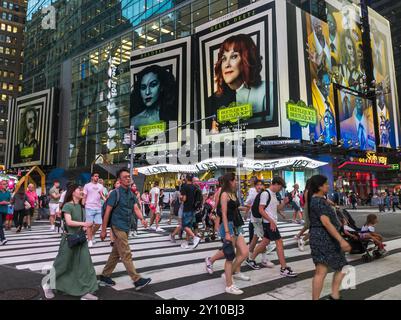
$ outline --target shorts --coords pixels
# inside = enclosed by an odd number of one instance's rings
[[[7,214],[6,217],[6,221],[12,221],[13,219],[13,214]]]
[[[92,209],[88,208],[85,210],[86,214],[86,222],[91,222],[97,225],[101,225],[102,223],[102,218],[101,209]]]
[[[178,215],[179,219],[182,219],[183,215],[183,206],[180,206],[179,210],[178,211]]]
[[[270,223],[263,223],[263,227],[264,235],[263,237],[271,241],[276,241],[281,239],[281,236],[279,231],[277,227],[275,232],[270,229]]]
[[[258,221],[259,222],[255,222],[255,221],[251,224],[253,224],[254,230],[254,235],[255,235],[260,238],[263,238],[264,236],[264,234],[263,223]]]
[[[182,219],[182,227],[183,229],[189,227],[187,228],[192,228],[194,223],[195,213],[193,211],[189,211],[187,212],[183,212]]]
[[[34,213],[34,209],[32,206],[30,209],[26,210],[26,214],[27,216],[30,215],[28,216],[33,217]]]
[[[228,224],[229,232],[231,236],[235,236],[237,237],[240,235],[244,235],[244,232],[242,226],[240,227],[235,227],[232,221],[229,221]],[[225,236],[225,230],[224,225],[225,224],[221,223],[219,233],[221,238],[224,242]]]
[[[52,216],[56,215],[59,210],[59,204],[57,203],[49,203],[49,205],[50,215]]]
[[[155,204],[150,204],[149,207],[152,213],[160,214],[160,208],[159,206],[155,206]]]

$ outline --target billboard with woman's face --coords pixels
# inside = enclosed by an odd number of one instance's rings
[[[10,101],[8,123],[12,123],[17,125],[8,126],[6,154],[6,167],[11,168],[38,165],[53,165],[54,155],[54,122],[53,116],[56,112],[55,93],[54,89],[50,89],[14,99]]]
[[[199,93],[200,117],[207,120],[202,121],[202,141],[206,142],[220,140],[224,133],[229,134],[237,128],[237,122],[235,118],[240,115],[238,110],[242,110],[241,123],[242,130],[254,129],[256,135],[265,136],[278,135],[278,118],[276,84],[276,64],[275,1],[264,1],[264,2],[248,6],[197,28],[196,35],[198,39],[200,68],[199,83]],[[215,121],[209,117],[216,115]],[[230,120],[230,114],[235,117]]]
[[[175,128],[190,121],[191,91],[190,55],[191,49],[190,37],[141,50],[133,51],[131,58],[131,82],[132,86],[130,102],[130,124],[138,131],[137,136],[137,142],[138,148],[134,151],[137,153],[145,152],[146,147],[140,147],[139,142],[143,146],[149,147],[154,144],[153,141],[145,141],[148,135],[155,135],[162,132],[166,133],[166,140],[161,142],[169,143],[168,149],[176,149],[179,145],[176,138],[170,142],[168,138],[171,131],[178,132],[178,140],[180,142],[181,128],[177,129]]]

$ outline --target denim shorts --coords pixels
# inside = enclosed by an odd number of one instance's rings
[[[92,209],[88,208],[85,210],[86,214],[86,222],[91,222],[95,224],[100,225],[102,224],[102,216],[101,209]]]
[[[229,221],[228,223],[229,231],[231,236],[236,236],[236,237],[242,234],[243,236],[244,232],[242,226],[240,227],[235,227],[233,223],[234,222]],[[220,237],[223,239],[225,239],[225,232],[224,223],[221,221],[219,233],[220,233]]]
[[[193,226],[195,214],[193,211],[189,211],[187,212],[183,212],[182,221],[182,227],[183,229],[187,227],[190,228],[194,227]]]

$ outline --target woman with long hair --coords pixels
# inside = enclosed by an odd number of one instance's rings
[[[162,121],[167,122],[171,120],[177,120],[178,105],[177,98],[178,95],[176,81],[174,75],[165,68],[157,65],[152,65],[145,68],[135,76],[134,86],[130,97],[131,113],[131,124],[137,127],[148,125]]]
[[[340,299],[340,287],[345,274],[342,269],[348,265],[344,252],[349,252],[351,248],[347,241],[344,240],[340,234],[341,223],[335,211],[325,198],[329,190],[329,185],[327,177],[320,175],[315,175],[310,180],[310,186],[308,192],[308,211],[310,223],[310,243],[312,259],[316,267],[313,283],[312,294],[314,300],[318,300],[320,296],[329,267],[335,271],[332,283],[332,291],[330,297],[331,301]]]
[[[99,300],[92,294],[98,290],[98,286],[96,274],[91,258],[87,242],[75,246],[70,249],[67,239],[67,235],[71,235],[79,233],[82,227],[84,231],[92,226],[92,222],[85,222],[85,210],[82,204],[83,194],[83,188],[75,184],[69,186],[63,203],[61,209],[63,217],[65,221],[66,229],[62,236],[58,254],[54,262],[53,267],[55,279],[54,278],[55,287],[52,288],[46,283],[43,287],[46,299],[50,299],[54,298],[53,288],[72,296],[79,296],[83,300]]]
[[[24,218],[26,214],[25,204],[28,200],[28,198],[25,193],[25,189],[22,185],[18,190],[13,196],[11,200],[11,203],[14,207],[14,224],[16,228],[17,233],[21,232],[23,226]]]
[[[238,34],[227,38],[221,45],[218,52],[217,61],[214,67],[215,80],[215,85],[216,91],[209,98],[207,115],[215,114],[217,109],[223,107],[228,107],[234,103],[239,104],[251,104],[253,108],[253,114],[257,114],[266,111],[266,86],[265,81],[262,81],[261,72],[263,68],[259,49],[250,35],[244,34]]]
[[[219,205],[221,206],[222,222],[220,226],[220,235],[223,241],[223,252],[226,259],[224,270],[224,274],[226,285],[225,291],[230,294],[239,295],[243,293],[234,283],[233,279],[249,281],[249,277],[239,272],[234,273],[234,271],[238,269],[248,256],[249,252],[244,237],[243,225],[244,225],[240,212],[240,203],[237,197],[236,192],[237,181],[234,173],[226,173],[223,178],[223,184],[219,201]]]

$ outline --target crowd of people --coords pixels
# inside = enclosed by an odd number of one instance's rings
[[[226,293],[237,295],[244,294],[235,281],[251,281],[250,277],[241,271],[241,266],[246,265],[255,270],[276,267],[267,257],[270,252],[276,250],[280,267],[279,274],[283,277],[296,277],[297,273],[287,264],[283,240],[278,227],[278,215],[286,219],[284,209],[288,206],[293,209],[293,222],[303,224],[303,229],[295,236],[300,251],[305,251],[305,245],[309,242],[312,258],[316,268],[313,284],[313,299],[319,299],[324,280],[330,268],[335,270],[330,299],[340,299],[339,288],[344,275],[343,268],[348,265],[344,253],[351,250],[347,237],[371,240],[384,252],[383,238],[375,232],[374,226],[379,222],[377,216],[369,215],[366,223],[359,232],[350,228],[345,217],[338,213],[336,201],[328,199],[329,185],[326,176],[316,175],[309,179],[303,192],[296,183],[292,192],[284,192],[287,183],[280,177],[275,177],[267,186],[255,176],[250,179],[251,187],[243,203],[239,197],[235,173],[228,173],[218,179],[218,185],[207,193],[201,191],[198,178],[188,174],[169,197],[170,210],[167,224],[177,219],[177,225],[170,234],[171,243],[182,238],[181,249],[195,250],[202,241],[209,242],[218,239],[222,242],[221,248],[212,256],[205,257],[205,269],[208,274],[214,274],[214,262],[225,259],[223,277]],[[52,288],[46,284],[43,288],[46,298],[50,299],[54,297],[53,289],[87,300],[97,300],[95,293],[99,286],[115,286],[111,276],[118,262],[122,262],[136,289],[140,290],[150,283],[152,279],[143,277],[135,269],[128,240],[137,235],[138,221],[148,231],[167,232],[160,227],[165,204],[163,191],[156,180],[150,191],[146,190],[141,194],[126,168],[117,173],[117,180],[112,191],[105,188],[104,182],[96,172],[91,175],[91,181],[85,185],[70,184],[62,192],[59,181],[54,181],[47,198],[44,194],[37,196],[32,184],[25,192],[22,187],[13,195],[7,190],[7,181],[0,182],[0,225],[10,229],[12,220],[18,234],[24,228],[30,230],[35,208],[38,208],[38,218],[49,218],[51,231],[61,226],[63,232],[58,254],[53,265],[56,277],[56,287]],[[100,234],[101,241],[109,240],[112,250],[98,282],[90,254],[89,249],[96,245],[95,234]],[[0,240],[2,245],[6,244],[3,228],[0,228]],[[246,223],[249,229],[249,239],[244,239]]]

